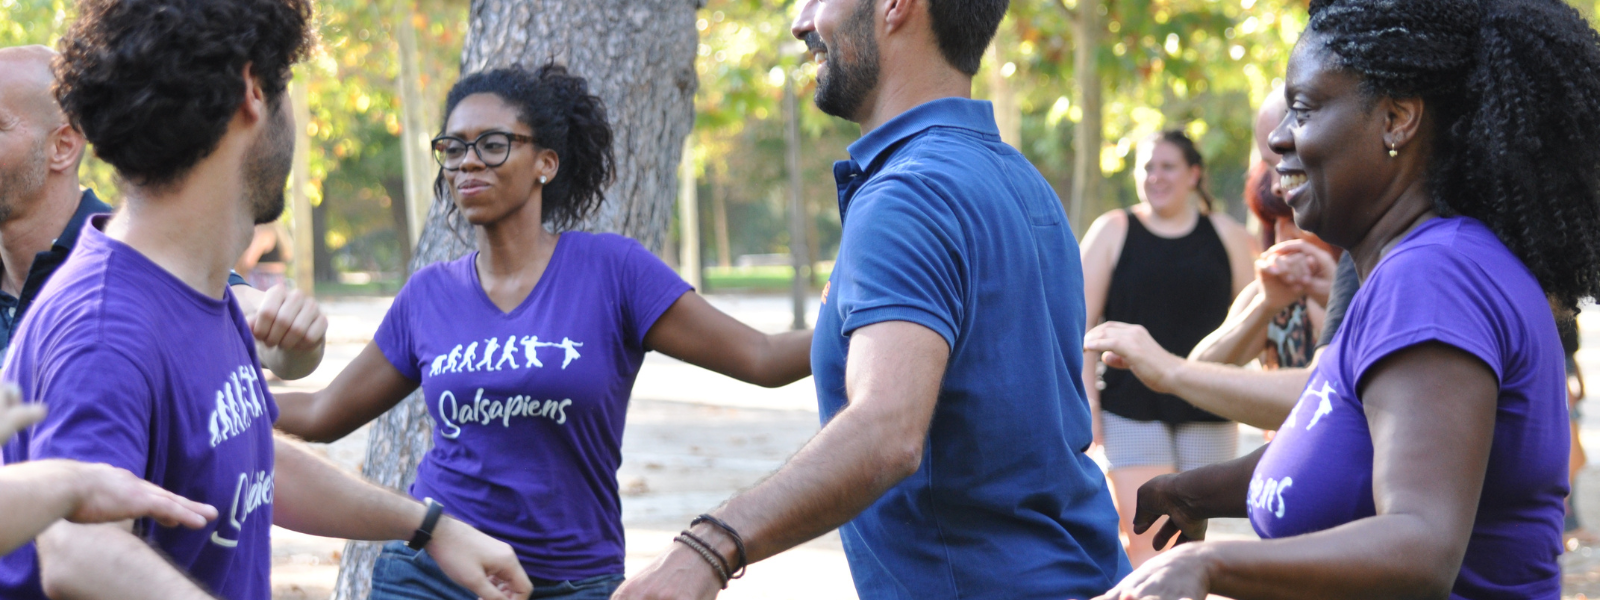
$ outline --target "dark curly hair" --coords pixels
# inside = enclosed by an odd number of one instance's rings
[[[1308,30],[1320,35],[1337,66],[1360,77],[1363,92],[1370,97],[1421,98],[1435,122],[1434,154],[1428,173],[1435,209],[1442,215],[1466,215],[1484,222],[1532,272],[1552,300],[1567,310],[1600,292],[1600,132],[1600,37],[1573,8],[1559,0],[1313,0]]]
[[[249,64],[275,111],[279,105],[294,63],[304,57],[313,43],[309,22],[313,11],[308,0],[82,0],[78,18],[60,41],[55,96],[64,111],[94,145],[96,153],[133,184],[158,186],[175,181],[216,149],[244,96],[243,68]]]
[[[543,188],[541,221],[558,230],[576,229],[601,206],[604,200],[604,191],[615,179],[615,160],[612,143],[613,135],[603,101],[590,92],[586,79],[569,72],[565,66],[550,62],[531,72],[519,66],[473,73],[461,79],[449,92],[444,113],[446,122],[459,103],[468,96],[484,93],[493,94],[518,110],[518,120],[530,128],[537,147],[554,151],[561,161],[558,172]],[[450,198],[442,168],[435,182],[435,191],[441,197]],[[456,213],[453,201],[448,208],[453,219]]]

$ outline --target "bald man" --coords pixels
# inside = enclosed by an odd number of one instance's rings
[[[12,335],[54,271],[67,259],[88,216],[113,211],[90,190],[79,186],[78,169],[87,144],[82,134],[68,122],[51,93],[54,80],[50,65],[57,53],[43,46],[0,47],[0,357],[9,349]],[[262,365],[284,380],[304,377],[317,368],[322,355],[327,322],[315,301],[299,291],[277,285],[263,294],[235,275],[228,281],[250,321]]]

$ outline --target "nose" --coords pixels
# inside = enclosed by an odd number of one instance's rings
[[[791,27],[791,33],[795,38],[803,40],[807,34],[815,30],[815,16],[818,0],[805,0],[801,5],[796,18]]]
[[[1286,112],[1284,117],[1274,129],[1268,134],[1268,146],[1275,153],[1281,156],[1294,152],[1294,143],[1289,124],[1292,116],[1292,110]]]

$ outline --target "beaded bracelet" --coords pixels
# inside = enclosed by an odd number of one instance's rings
[[[740,534],[725,522],[708,514],[701,514],[691,522],[690,527],[703,523],[708,523],[725,532],[733,541],[737,550],[737,567],[731,570],[730,579],[737,579],[742,577],[745,573],[748,563],[745,545]]]
[[[694,549],[712,568],[719,581],[722,589],[726,589],[729,579],[729,575],[722,563],[720,556],[686,531],[684,531],[673,540]]]

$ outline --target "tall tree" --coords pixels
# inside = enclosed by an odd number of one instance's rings
[[[587,230],[617,232],[637,239],[655,252],[662,247],[677,191],[677,178],[684,141],[693,124],[693,97],[698,83],[694,65],[698,43],[694,11],[702,6],[702,0],[473,0],[461,67],[463,73],[515,65],[535,67],[553,59],[589,80],[591,90],[604,99],[614,132],[618,177],[598,215],[582,226]],[[431,447],[431,424],[420,391],[373,423],[363,473],[369,480],[398,489],[407,488],[424,453]],[[475,238],[470,230],[454,229],[445,218],[446,197],[435,198],[413,256],[412,271],[435,262],[461,257],[473,248]],[[335,598],[364,599],[370,594],[370,576],[380,545],[351,541],[344,553]]]

